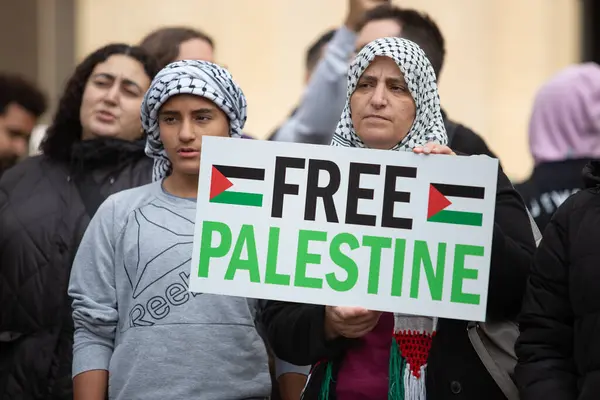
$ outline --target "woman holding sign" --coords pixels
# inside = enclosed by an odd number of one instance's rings
[[[489,375],[473,349],[467,336],[467,321],[449,320],[430,317],[385,313],[353,307],[332,307],[269,301],[264,313],[270,342],[279,358],[297,364],[312,364],[313,368],[305,392],[305,399],[372,399],[417,400],[454,398],[458,394],[467,399],[504,399],[504,395]],[[348,79],[348,98],[332,143],[336,146],[381,149],[393,151],[411,151],[418,154],[455,154],[446,144],[447,139],[441,113],[435,74],[422,49],[410,41],[397,38],[383,38],[370,43],[362,49],[350,67]],[[492,250],[492,261],[488,300],[488,319],[514,319],[519,310],[530,263],[535,246],[525,206],[505,175],[500,169],[498,180]]]

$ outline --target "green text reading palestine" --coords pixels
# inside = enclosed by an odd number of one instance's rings
[[[239,279],[242,275],[251,282],[285,286],[321,289],[325,284],[334,291],[343,292],[352,290],[358,282],[359,273],[368,273],[367,293],[375,295],[379,294],[381,257],[383,251],[392,251],[393,257],[392,281],[390,295],[395,297],[408,296],[415,299],[425,296],[438,301],[442,301],[444,285],[444,269],[452,267],[450,291],[450,302],[475,305],[480,305],[480,295],[463,292],[464,280],[478,280],[478,270],[465,267],[466,256],[483,257],[484,247],[462,244],[455,245],[453,265],[446,265],[447,243],[432,244],[422,240],[409,241],[405,239],[374,236],[366,236],[358,237],[349,233],[339,233],[331,237],[325,231],[298,230],[298,243],[295,261],[290,257],[287,261],[295,263],[295,271],[293,275],[278,273],[277,266],[280,232],[280,227],[270,227],[265,267],[259,265],[257,246],[253,225],[243,225],[235,237],[229,226],[220,222],[204,221],[202,228],[198,274],[199,278],[207,278],[211,270],[211,260],[222,258],[231,255],[224,276],[225,280]],[[351,256],[351,252],[362,247],[370,248],[370,263],[368,271],[362,272]],[[309,276],[308,270],[311,265],[321,264],[327,258],[340,269],[327,273],[320,277]],[[327,254],[312,253],[308,251],[310,242],[329,242]],[[406,277],[405,268],[410,281],[408,293],[402,293],[403,281]],[[413,257],[408,261],[405,256],[408,244],[413,246]],[[421,279],[426,281],[429,293],[419,292]]]

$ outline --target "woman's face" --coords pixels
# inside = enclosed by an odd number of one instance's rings
[[[357,134],[367,147],[377,149],[391,149],[406,137],[412,126],[416,113],[415,103],[406,83],[403,75],[393,59],[383,56],[377,56],[371,63],[359,79],[356,89],[349,100],[353,126]]]
[[[96,65],[87,82],[84,90],[80,112],[80,118],[82,126],[82,140],[104,137],[118,138],[132,141],[138,139],[142,133],[140,117],[140,108],[143,97],[151,82],[140,62],[128,55],[111,55],[107,60]]]

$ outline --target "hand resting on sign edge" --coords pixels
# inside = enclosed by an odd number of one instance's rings
[[[414,154],[436,154],[453,155],[457,155],[450,147],[432,142],[428,142],[425,146],[418,146],[413,149]]]

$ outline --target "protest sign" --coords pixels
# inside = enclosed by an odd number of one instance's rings
[[[261,141],[247,141],[225,138],[203,137],[193,254],[189,287],[196,292],[329,305],[353,305],[375,310],[478,321],[485,321],[498,166],[498,160],[483,156],[416,155],[412,153]]]

